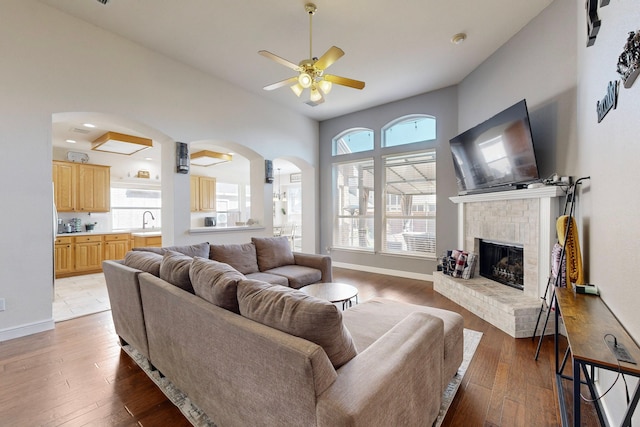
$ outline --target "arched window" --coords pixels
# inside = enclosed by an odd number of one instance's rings
[[[333,140],[333,148],[332,155],[338,155],[354,153],[373,150],[374,146],[374,134],[373,130],[365,128],[357,128],[348,130],[336,136]]]
[[[390,147],[407,144],[432,140],[436,140],[436,118],[428,115],[415,114],[402,117],[395,120],[383,127],[382,132],[382,147]]]

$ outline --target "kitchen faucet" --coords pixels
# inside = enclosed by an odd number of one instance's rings
[[[148,213],[151,217],[152,220],[156,220],[155,219],[152,213],[152,212],[147,210],[143,212],[143,224],[142,228],[145,229],[148,223],[145,219],[145,215]]]

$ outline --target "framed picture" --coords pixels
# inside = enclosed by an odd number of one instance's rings
[[[293,173],[295,174],[290,174],[290,183],[297,183],[301,182],[301,173]]]

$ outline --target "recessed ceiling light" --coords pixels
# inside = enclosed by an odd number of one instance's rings
[[[456,34],[451,38],[451,42],[454,44],[458,45],[465,41],[467,37],[468,36],[464,33],[460,33]]]
[[[67,139],[66,142],[68,143],[75,144],[76,142],[76,141],[71,139]]]
[[[95,125],[90,123],[84,123],[83,126],[90,128],[95,128]]]
[[[154,159],[150,157],[145,157],[145,160],[150,161]]]

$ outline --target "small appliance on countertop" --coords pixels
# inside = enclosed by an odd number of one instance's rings
[[[204,226],[207,227],[211,227],[216,226],[216,217],[205,217],[204,220]]]

